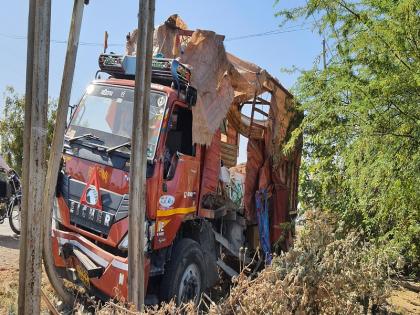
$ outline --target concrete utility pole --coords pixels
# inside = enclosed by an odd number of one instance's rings
[[[146,198],[146,177],[148,134],[151,74],[152,54],[154,23],[155,0],[139,0],[139,11],[136,68],[132,135],[132,147],[130,171],[130,191],[129,200],[130,210],[129,214],[128,275],[128,300],[136,305],[137,310],[142,311],[144,308],[144,250]]]
[[[84,4],[88,4],[89,0],[74,0],[74,4],[68,40],[66,57],[57,111],[56,123],[49,157],[48,168],[42,206],[43,210],[44,226],[43,237],[43,257],[45,269],[51,284],[56,291],[66,304],[72,304],[74,297],[64,289],[63,282],[58,276],[55,269],[52,254],[51,237],[51,212],[57,180],[61,158],[62,148],[67,119],[69,105],[79,42],[84,8]]]
[[[45,172],[46,166],[45,162],[47,127],[49,67],[50,35],[51,7],[51,0],[30,0],[29,8],[28,27],[27,70],[27,78],[25,104],[25,126],[24,135],[26,140],[24,146],[23,181],[22,226],[20,245],[20,270],[18,308],[18,314],[39,314],[40,310],[41,258],[42,254],[42,234],[43,220],[41,215],[42,211],[42,199],[45,180]]]

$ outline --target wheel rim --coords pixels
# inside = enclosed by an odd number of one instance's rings
[[[20,231],[21,223],[21,216],[20,205],[18,204],[16,205],[14,205],[12,210],[11,215],[12,221],[15,228]]]
[[[200,270],[196,264],[190,264],[185,270],[182,276],[178,294],[178,302],[180,303],[189,301],[193,301],[197,304],[200,297],[201,281]]]

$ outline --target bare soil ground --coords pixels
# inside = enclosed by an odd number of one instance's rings
[[[0,225],[0,315],[13,314],[17,314],[17,297],[18,287],[19,265],[19,239],[11,230],[7,222]],[[420,314],[420,283],[409,283],[405,282],[394,290],[388,300],[389,305],[389,310],[395,314]],[[43,287],[47,287],[47,291],[52,290],[48,286],[47,281],[44,276],[43,281]],[[43,307],[44,312],[47,310]]]
[[[17,314],[16,310],[17,302],[18,281],[19,269],[19,239],[11,230],[7,222],[0,225],[0,314]]]
[[[387,300],[391,307],[392,311],[401,314],[420,314],[420,283],[405,282],[397,288],[392,291],[391,295]]]

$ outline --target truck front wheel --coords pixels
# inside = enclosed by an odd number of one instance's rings
[[[179,305],[185,302],[192,301],[197,305],[200,299],[201,293],[203,291],[205,282],[205,267],[203,254],[198,243],[190,239],[182,239],[176,244],[171,256],[172,258],[167,267],[161,283],[161,296],[162,300],[168,301],[174,297],[176,303]]]

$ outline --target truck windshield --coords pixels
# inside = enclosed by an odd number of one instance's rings
[[[132,135],[132,125],[134,93],[134,89],[111,86],[99,85],[90,85],[76,110],[66,134],[70,138],[89,133],[98,136],[104,141],[104,145],[111,147],[120,145],[130,140]],[[149,129],[148,136],[148,142],[147,159],[153,159],[155,154],[166,104],[167,96],[163,93],[152,91],[150,95]]]

